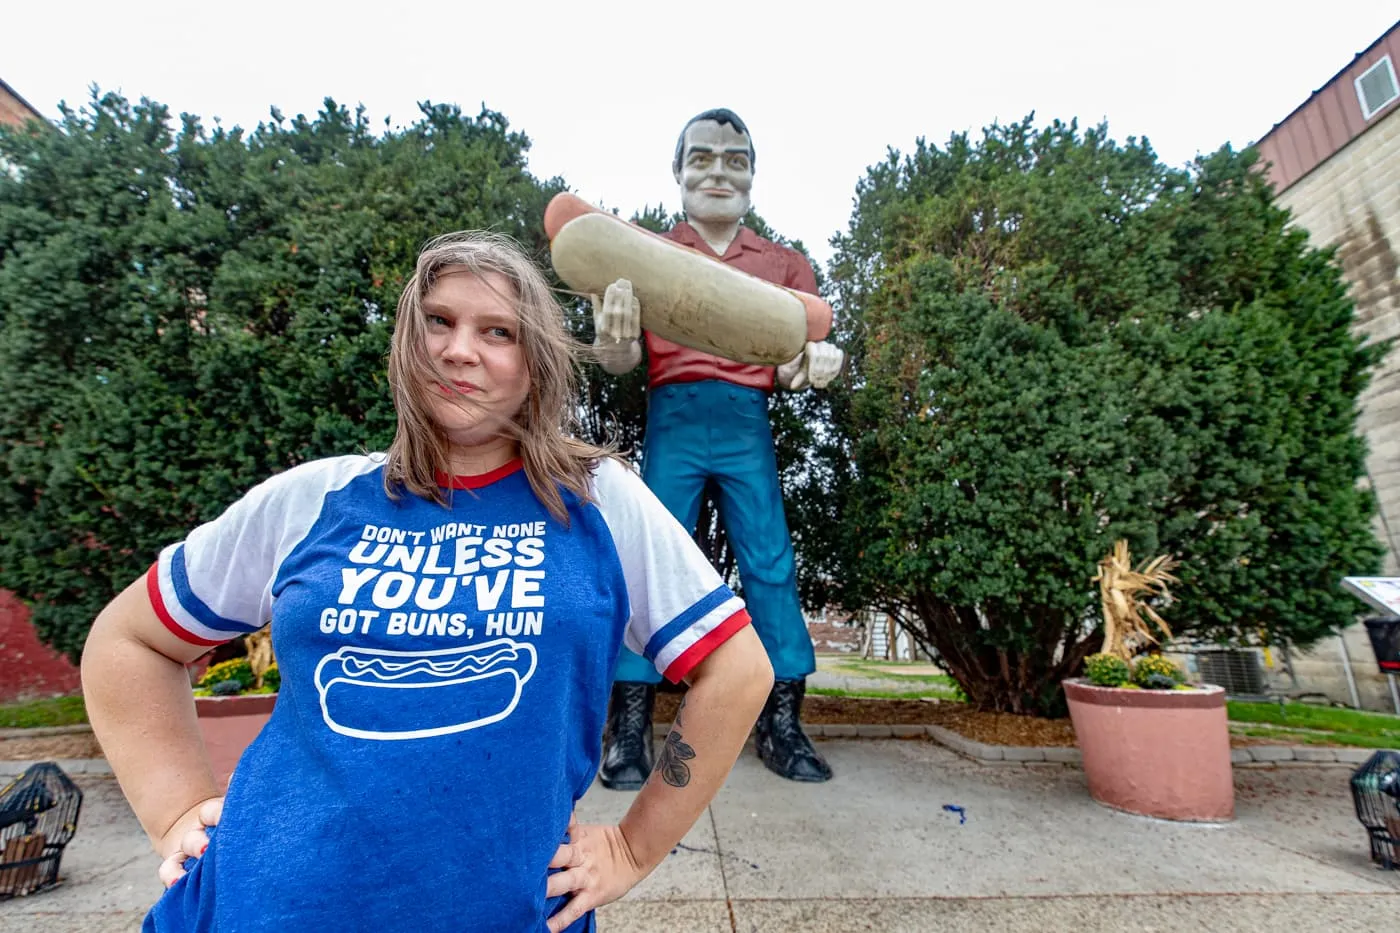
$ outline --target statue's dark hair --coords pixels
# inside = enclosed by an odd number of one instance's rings
[[[677,141],[673,163],[673,173],[679,174],[683,159],[685,133],[695,123],[705,121],[713,121],[722,125],[732,125],[736,131],[743,134],[749,138],[749,156],[751,169],[756,161],[751,135],[746,125],[738,115],[725,107],[706,111],[691,118],[682,129]]]

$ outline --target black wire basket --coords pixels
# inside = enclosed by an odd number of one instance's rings
[[[1371,860],[1386,869],[1400,868],[1400,753],[1393,751],[1378,751],[1353,773],[1350,782],[1358,819],[1366,828],[1370,837]]]
[[[54,762],[34,764],[0,792],[0,900],[36,893],[57,884],[59,880],[59,864],[63,850],[76,832],[83,793]]]

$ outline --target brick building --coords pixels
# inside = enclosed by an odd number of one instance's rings
[[[71,693],[79,688],[78,671],[69,661],[38,640],[30,623],[28,611],[11,593],[0,589],[0,703],[32,697]],[[42,116],[9,85],[0,79],[0,124],[20,125],[32,119],[43,120]]]
[[[1356,331],[1374,340],[1400,337],[1400,80],[1400,22],[1395,24],[1256,143],[1282,205],[1287,207],[1315,246],[1334,246],[1356,304]],[[1376,533],[1387,544],[1386,574],[1400,574],[1400,347],[1395,348],[1376,371],[1363,398],[1359,428],[1370,443],[1366,472],[1380,504]],[[1351,703],[1351,686],[1345,681],[1343,647],[1353,662],[1357,691],[1364,707],[1400,711],[1400,705],[1378,673],[1366,633],[1358,626],[1348,631],[1344,646],[1332,638],[1296,661],[1295,672],[1308,689],[1323,689],[1338,700]]]
[[[20,125],[31,119],[42,120],[42,115],[8,85],[0,79],[0,124]]]

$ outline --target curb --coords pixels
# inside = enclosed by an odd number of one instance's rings
[[[8,728],[0,729],[0,740],[20,738],[35,738],[74,734],[91,733],[92,729],[89,724],[74,724],[76,725],[27,728]]]
[[[1262,746],[1232,747],[1231,754],[1232,763],[1239,765],[1291,763],[1298,764],[1327,764],[1332,763],[1359,765],[1368,760],[1378,749],[1362,748],[1307,746]]]
[[[1028,747],[991,745],[972,740],[944,727],[933,725],[837,724],[804,724],[803,729],[812,738],[918,739],[929,738],[963,756],[980,762],[1013,763],[1044,763],[1080,765],[1083,757],[1078,747]],[[663,737],[669,730],[669,724],[654,724],[654,736]]]
[[[110,764],[104,759],[49,759],[67,774],[112,776]],[[0,762],[0,779],[7,780],[18,777],[30,767],[46,760],[9,760]]]
[[[805,730],[812,738],[914,739],[927,737],[960,755],[981,763],[1014,764],[1045,763],[1082,766],[1082,753],[1078,747],[1030,747],[990,745],[970,739],[944,727],[931,725],[820,724],[805,724]],[[1232,765],[1240,767],[1359,765],[1367,761],[1377,749],[1315,746],[1261,746],[1231,748]],[[0,739],[49,736],[91,732],[89,725],[0,730]],[[92,759],[55,759],[56,763],[69,774],[112,775],[110,765],[104,758]],[[0,779],[17,777],[39,760],[0,760]],[[669,724],[654,724],[654,736],[664,737],[670,728]]]

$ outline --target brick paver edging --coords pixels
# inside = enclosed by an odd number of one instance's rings
[[[806,724],[804,728],[810,736],[825,738],[929,738],[965,757],[981,762],[1082,764],[1082,756],[1078,747],[1031,747],[991,745],[970,739],[944,727],[932,725]],[[1377,750],[1366,748],[1339,748],[1316,746],[1261,746],[1233,748],[1231,752],[1232,763],[1237,766],[1361,764]],[[56,762],[69,774],[111,775],[111,768],[105,759],[63,759]],[[81,726],[0,730],[0,739],[77,733],[91,730]],[[18,776],[35,761],[0,761],[0,778],[6,779]],[[657,735],[664,735],[670,726],[657,723],[654,728]]]
[[[104,759],[45,759],[58,765],[61,770],[70,775],[100,775],[111,776],[112,772],[109,763]],[[0,781],[8,781],[21,775],[30,767],[40,762],[40,760],[0,760]]]
[[[1078,747],[1024,747],[991,745],[975,741],[942,727],[930,725],[925,727],[929,737],[964,756],[981,761],[1082,763],[1082,756]],[[1231,761],[1236,766],[1269,765],[1283,763],[1361,765],[1377,751],[1367,748],[1339,748],[1315,746],[1264,746],[1237,747],[1231,750]]]
[[[74,734],[89,733],[93,730],[89,724],[76,724],[74,725],[27,728],[8,728],[0,729],[0,740],[18,738],[35,738]]]

